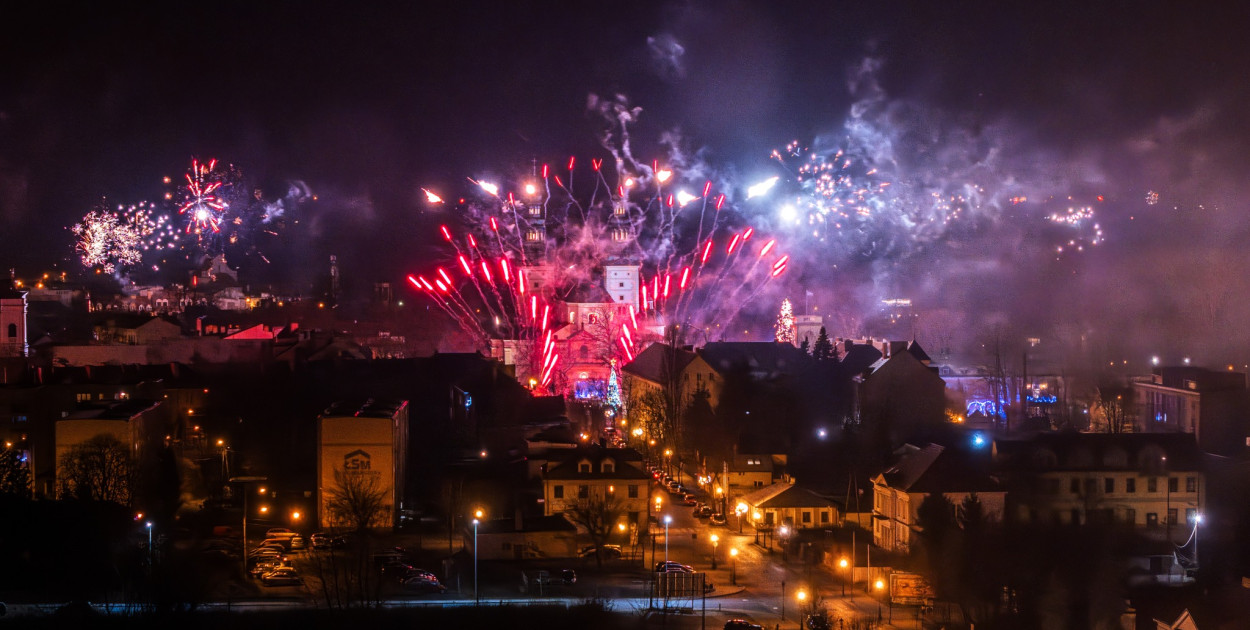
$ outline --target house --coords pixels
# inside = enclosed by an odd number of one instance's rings
[[[1248,428],[1245,420],[1250,414],[1250,394],[1244,373],[1229,371],[1213,371],[1198,366],[1156,367],[1148,378],[1136,379],[1131,383],[1134,396],[1133,431],[1139,433],[1178,432],[1194,434],[1200,448],[1207,452],[1231,456],[1241,455],[1247,447]]]
[[[1204,508],[1206,492],[1203,457],[1193,434],[1141,434],[1044,433],[1027,440],[998,441],[993,445],[996,468],[1006,476],[1011,491],[1010,516],[1018,521],[1076,525],[1118,523],[1131,526],[1147,536],[1184,542]]]
[[[67,490],[65,472],[62,467],[66,457],[78,446],[102,435],[112,436],[125,447],[132,463],[137,462],[151,438],[164,434],[166,417],[161,401],[145,400],[125,400],[71,413],[64,419],[55,422],[55,490],[58,495]]]
[[[94,326],[94,335],[98,342],[145,346],[168,340],[178,339],[182,337],[181,325],[165,317],[120,313],[110,315],[103,321]]]
[[[735,496],[751,492],[772,484],[774,480],[774,467],[773,456],[765,454],[734,454],[731,461],[726,462],[726,482],[731,494]]]
[[[837,507],[833,502],[799,486],[784,482],[778,482],[748,493],[739,498],[736,511],[745,513],[743,518],[748,518],[750,523],[758,530],[767,530],[782,526],[798,529],[825,528],[832,527],[837,521]]]
[[[625,532],[646,533],[652,502],[650,493],[653,477],[641,468],[641,455],[632,448],[610,448],[599,446],[589,446],[571,450],[560,458],[551,462],[543,474],[543,493],[544,515],[550,516],[600,508],[607,512],[619,512],[618,525],[625,525]]]
[[[920,526],[918,522],[918,509],[928,495],[941,495],[957,508],[967,499],[974,496],[981,504],[983,513],[989,520],[1001,520],[1003,516],[1006,492],[995,479],[972,463],[965,454],[936,444],[929,444],[923,447],[906,445],[898,451],[895,462],[884,471],[873,478],[873,543],[885,549],[905,552],[909,550],[915,533]]]
[[[478,560],[515,560],[541,558],[575,558],[580,544],[584,544],[578,537],[577,527],[562,515],[523,518],[519,512],[514,519],[494,519],[482,521],[474,529],[471,525],[462,532],[465,538],[466,548],[473,549],[475,544]]]
[[[884,445],[895,447],[919,430],[940,425],[945,421],[946,398],[944,382],[935,369],[929,366],[910,349],[919,347],[913,343],[908,350],[884,356],[872,364],[862,377],[858,390],[859,421]]]

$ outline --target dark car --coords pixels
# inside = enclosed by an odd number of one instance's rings
[[[597,552],[603,559],[607,560],[618,559],[622,556],[623,552],[622,548],[618,545],[607,544],[598,548]],[[578,556],[584,558],[590,558],[596,556],[596,546],[590,545],[579,549]]]
[[[710,516],[710,524],[715,525],[726,525],[727,520],[723,514],[715,513]]]
[[[807,616],[806,621],[806,627],[810,630],[831,630],[833,626],[832,622],[826,612],[821,611]]]
[[[706,505],[704,505],[695,509],[693,513],[695,517],[700,518],[708,518],[712,515],[713,511],[711,507]]]
[[[724,630],[763,630],[762,626],[743,619],[729,619],[724,626]]]
[[[430,574],[417,574],[406,578],[401,581],[401,585],[406,589],[418,592],[429,593],[442,593],[446,591],[446,587],[441,584],[437,578]]]
[[[656,563],[655,567],[655,571],[659,573],[672,573],[676,572],[685,573],[693,573],[694,569],[688,565],[686,565],[673,561],[661,561]]]

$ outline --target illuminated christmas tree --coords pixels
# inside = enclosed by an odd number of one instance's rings
[[[775,341],[794,344],[796,337],[796,333],[791,303],[788,299],[784,299],[782,303],[780,312],[775,327]]]
[[[610,364],[610,374],[607,386],[606,402],[609,407],[614,413],[618,413],[623,406],[618,380],[616,359],[611,359]]]

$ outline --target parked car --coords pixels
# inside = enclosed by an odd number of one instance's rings
[[[693,567],[679,563],[675,561],[661,561],[656,563],[655,568],[655,572],[660,573],[672,573],[676,572],[681,573],[693,573],[694,571]]]
[[[727,520],[723,514],[715,513],[710,516],[710,525],[716,525],[723,526],[727,524]]]
[[[298,534],[287,528],[271,528],[266,531],[266,538],[285,537],[292,537]]]
[[[302,550],[306,548],[306,542],[304,538],[297,533],[296,535],[290,538],[290,548],[294,550]]]
[[[711,507],[706,505],[698,507],[694,510],[694,516],[697,518],[708,518],[712,516],[713,511]]]
[[[762,626],[760,625],[744,619],[729,619],[724,626],[724,630],[763,630]]]
[[[258,578],[279,568],[284,566],[284,561],[280,558],[258,560],[249,572],[253,577]]]
[[[437,578],[432,575],[414,575],[401,581],[401,585],[406,589],[419,592],[432,593],[442,593],[446,591],[446,587],[441,584]]]
[[[550,586],[555,584],[559,584],[565,586],[570,586],[576,582],[577,578],[575,571],[570,569],[565,569],[560,571],[558,578],[553,578],[551,574],[548,570],[540,570],[536,572],[533,578],[534,583],[541,586]]]
[[[271,547],[285,552],[289,550],[290,546],[290,539],[280,538],[269,538],[260,543],[257,548],[267,548]]]
[[[605,559],[619,559],[623,554],[622,548],[618,545],[612,545],[603,545],[598,549],[598,553]],[[584,558],[589,558],[594,557],[596,553],[596,549],[594,545],[589,545],[578,551],[578,556]]]
[[[294,567],[280,567],[270,572],[263,574],[261,578],[262,583],[267,586],[294,585],[302,585],[302,580]]]
[[[698,502],[694,495],[690,494],[686,494],[682,500],[682,504],[689,506],[697,506]]]

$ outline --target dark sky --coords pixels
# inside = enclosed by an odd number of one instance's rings
[[[842,304],[851,319],[869,316],[881,297],[907,294],[929,310],[953,311],[964,325],[1002,322],[1059,336],[1133,336],[1133,341],[1107,341],[1106,351],[1188,353],[1199,346],[1211,357],[1240,356],[1247,273],[1246,147],[1250,145],[1250,60],[1247,11],[1180,3],[814,2],[707,2],[179,3],[141,8],[122,3],[33,3],[0,24],[0,239],[5,264],[26,275],[53,266],[79,271],[68,228],[104,196],[116,204],[160,199],[163,176],[180,177],[193,157],[229,160],[272,198],[298,180],[318,199],[289,210],[290,225],[274,264],[309,271],[335,252],[353,277],[396,280],[438,254],[433,226],[446,219],[423,203],[421,187],[466,195],[466,177],[517,175],[530,163],[607,157],[597,140],[605,121],[587,108],[588,95],[623,96],[644,112],[632,129],[633,153],[646,161],[672,157],[660,137],[677,132],[693,185],[713,178],[753,224],[785,235],[769,208],[746,207],[742,188],[779,170],[767,155],[793,138],[820,148],[843,147],[876,161],[915,196],[979,189],[983,198],[947,230],[923,232],[888,224],[894,235],[832,245],[789,234],[797,265],[788,294],[814,289],[829,309]],[[1107,242],[1078,256],[1051,256],[1057,237],[1042,218],[1068,205],[1095,204]],[[1157,205],[1143,203],[1148,190],[1161,194]]]

